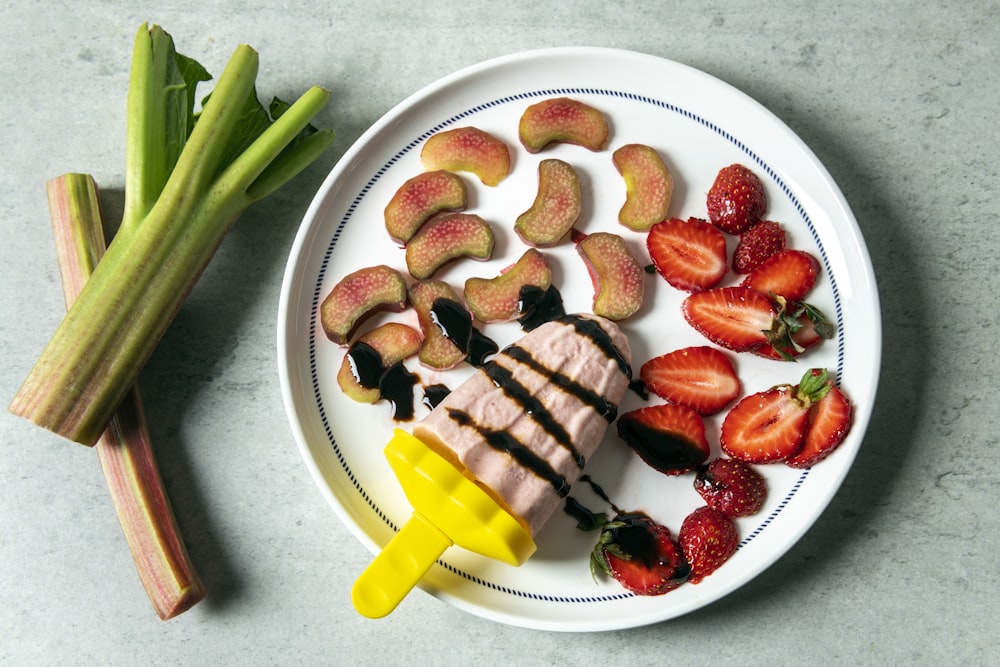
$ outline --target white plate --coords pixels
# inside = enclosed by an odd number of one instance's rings
[[[834,371],[856,408],[854,427],[838,452],[809,471],[797,471],[781,465],[761,466],[770,486],[769,502],[757,516],[738,520],[743,542],[731,560],[700,584],[687,584],[661,597],[634,597],[612,581],[594,581],[587,564],[596,535],[579,532],[569,516],[558,512],[540,534],[537,553],[518,569],[454,548],[448,550],[420,584],[425,591],[469,612],[505,623],[547,630],[588,631],[638,626],[676,617],[713,602],[750,580],[784,554],[814,522],[840,486],[861,443],[873,406],[881,354],[881,321],[875,281],[867,250],[851,211],[829,174],[803,142],[773,115],[739,91],[695,69],[648,55],[600,48],[559,48],[527,52],[492,60],[450,75],[409,97],[372,126],[339,161],[316,195],[294,242],[281,293],[278,323],[278,352],[283,395],[296,441],[315,481],[341,519],[365,546],[376,553],[412,513],[381,451],[394,426],[387,403],[364,406],[344,398],[334,379],[345,351],[326,339],[318,323],[318,306],[330,288],[345,274],[367,265],[386,262],[406,273],[403,252],[385,234],[382,208],[402,182],[422,170],[418,156],[424,140],[438,130],[473,124],[507,141],[513,155],[511,176],[492,189],[469,175],[470,209],[493,223],[497,236],[496,254],[490,262],[461,261],[438,275],[460,290],[467,276],[493,276],[526,249],[511,229],[515,216],[530,206],[537,188],[536,164],[542,157],[562,157],[581,171],[585,201],[580,231],[606,230],[621,234],[645,263],[644,236],[617,225],[616,214],[624,198],[624,186],[609,157],[614,147],[631,142],[650,144],[663,155],[677,182],[670,215],[705,217],[705,194],[720,167],[741,161],[763,177],[770,201],[767,217],[784,223],[791,246],[815,252],[824,273],[808,299],[836,321],[838,335],[795,364],[736,355],[736,362],[746,393],[797,380],[808,366]],[[621,508],[643,509],[676,532],[686,514],[700,503],[688,475],[669,479],[649,468],[622,445],[612,428],[587,470]],[[577,98],[605,111],[613,130],[607,151],[593,153],[577,146],[559,145],[532,156],[517,143],[517,121],[527,105],[559,94]],[[707,344],[680,317],[679,305],[684,296],[656,275],[648,275],[645,307],[622,325],[633,346],[635,369],[649,358],[690,344]],[[568,312],[590,310],[592,281],[571,243],[547,251]],[[468,367],[439,375],[413,365],[424,386],[441,381],[453,388],[469,373]],[[480,327],[503,346],[520,335],[516,323]],[[597,511],[606,509],[589,489],[576,487],[572,495]],[[413,310],[382,316],[372,324],[391,319],[415,324]],[[717,453],[719,416],[708,420],[710,439]],[[641,400],[630,393],[620,411],[641,406]],[[394,613],[406,613],[406,600]]]

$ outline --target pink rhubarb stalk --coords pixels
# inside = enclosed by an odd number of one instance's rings
[[[112,499],[141,580],[159,618],[166,620],[182,613],[205,597],[205,590],[191,563],[157,465],[148,431],[144,412],[137,388],[133,385],[95,446]],[[65,300],[68,308],[74,301],[104,252],[106,245],[96,185],[90,176],[83,174],[65,174],[47,182],[47,192]]]

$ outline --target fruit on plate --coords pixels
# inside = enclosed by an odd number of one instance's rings
[[[692,292],[714,287],[720,283],[728,271],[726,238],[724,234],[705,220],[692,217],[685,221],[679,218],[672,218],[658,222],[650,228],[646,241],[647,249],[656,270],[669,284],[678,289]]]
[[[467,202],[467,189],[461,177],[450,171],[442,170],[423,172],[405,181],[394,194],[384,210],[384,218],[387,231],[392,239],[402,246],[406,244],[426,221],[434,215],[443,211],[457,211],[465,209]]]
[[[552,273],[548,260],[543,253],[533,248],[528,248],[515,263],[502,270],[500,274],[492,278],[471,277],[466,280],[464,288],[465,301],[473,315],[481,322],[501,322],[516,319],[521,313],[521,296],[525,287],[531,286],[544,292],[551,285]]]
[[[617,148],[612,155],[613,163],[623,178],[626,191],[626,199],[618,214],[618,219],[621,224],[634,231],[645,231],[667,217],[674,186],[672,174],[660,155],[655,149],[646,144],[630,143]]]
[[[412,327],[398,322],[387,322],[365,333],[352,343],[344,357],[337,376],[337,381],[344,394],[353,400],[364,403],[375,403],[382,397],[381,382],[387,371],[396,364],[418,353],[422,342],[422,335]]]
[[[667,475],[678,475],[694,470],[708,459],[710,450],[703,418],[690,407],[678,404],[664,403],[631,410],[619,416],[617,426],[619,436],[641,459],[653,468]]]
[[[650,359],[641,366],[639,375],[644,386],[652,393],[671,402],[690,407],[703,416],[715,415],[740,395],[742,386],[732,361],[723,351],[711,346],[688,346]]]
[[[830,383],[830,392],[816,403],[810,411],[809,418],[803,445],[799,452],[784,460],[787,465],[797,468],[805,468],[816,464],[828,456],[840,445],[850,428],[852,422],[853,408],[848,398],[837,386]]]
[[[820,414],[819,405],[835,387],[826,369],[809,369],[797,385],[784,384],[746,396],[729,411],[723,422],[720,435],[721,447],[729,456],[752,463],[770,463],[793,458],[802,451],[808,438],[811,443],[823,443],[823,452],[828,453],[841,443],[849,427],[850,413],[836,408],[824,414],[824,419],[815,419]]]
[[[739,545],[738,530],[733,520],[728,516],[708,506],[700,506],[691,512],[683,521],[679,532],[678,539],[685,557],[690,566],[689,583],[697,584],[715,571],[735,553]]]
[[[538,187],[536,196],[531,207],[516,218],[514,230],[527,245],[538,247],[545,247],[555,245],[570,231],[579,218],[582,206],[579,177],[574,167],[565,161],[553,158],[542,160],[538,166]]]
[[[576,99],[565,97],[547,98],[526,108],[519,121],[519,138],[521,143],[529,153],[536,153],[552,143],[567,143],[579,145],[594,151],[602,150],[607,143],[609,132],[608,123],[603,113],[594,107]]]
[[[467,358],[467,350],[463,350],[447,337],[444,331],[435,321],[433,310],[435,302],[440,299],[449,299],[459,304],[459,297],[448,283],[434,278],[415,282],[409,289],[409,299],[417,313],[419,325],[423,336],[423,342],[417,358],[423,365],[436,370],[445,370],[455,367]]]
[[[430,278],[444,265],[463,257],[486,261],[492,256],[495,240],[491,225],[478,215],[470,213],[446,213],[437,216],[426,222],[406,246],[405,257],[407,268],[410,274],[418,280]]]
[[[733,254],[732,267],[735,272],[741,274],[749,273],[770,257],[786,248],[787,244],[787,234],[778,222],[767,220],[762,220],[741,235]]]
[[[474,173],[484,185],[495,186],[506,178],[510,170],[510,154],[508,146],[496,136],[474,126],[463,126],[435,133],[426,140],[421,150],[420,157],[425,171],[443,170]]]
[[[786,249],[771,256],[750,272],[743,282],[744,285],[764,294],[781,296],[790,301],[798,301],[804,298],[814,286],[819,272],[819,263],[810,253],[801,250]]]
[[[772,329],[777,313],[771,301],[761,293],[747,287],[720,287],[693,293],[682,302],[682,313],[687,322],[707,339],[720,346],[736,352],[746,351],[769,342],[767,332]]]
[[[757,175],[742,164],[732,164],[720,170],[707,194],[706,201],[709,220],[720,229],[725,232],[736,235],[743,233],[758,223],[766,211],[767,205],[766,193],[762,183]]]
[[[577,248],[587,267],[594,286],[595,292],[592,309],[595,314],[617,321],[630,317],[641,307],[644,296],[644,270],[622,237],[608,232],[597,232],[587,235],[581,234],[577,242]]]
[[[593,574],[604,573],[616,580],[626,589],[638,595],[648,596],[661,595],[677,588],[688,579],[690,567],[684,557],[681,546],[672,536],[668,528],[657,522],[640,510],[618,514],[603,526],[597,543],[591,554],[590,565]]]
[[[775,331],[770,334],[772,341],[752,349],[752,353],[763,358],[786,361],[795,359],[824,340],[834,336],[834,328],[818,310],[808,304],[797,302],[790,304],[783,302],[782,314],[777,318]]]
[[[386,265],[378,265],[359,269],[342,278],[332,289],[321,304],[320,316],[322,328],[329,339],[340,345],[345,345],[358,326],[371,315],[382,310],[400,311],[406,306],[407,298],[406,282],[398,271]]]
[[[767,497],[767,484],[765,478],[750,464],[742,460],[729,458],[716,458],[698,469],[693,482],[694,488],[708,506],[730,517],[741,517],[756,514],[762,507]]]

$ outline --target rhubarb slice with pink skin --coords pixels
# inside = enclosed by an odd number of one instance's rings
[[[368,378],[357,356],[360,346],[367,346],[367,351],[372,351],[378,355],[378,365],[384,370],[418,353],[421,346],[423,337],[420,332],[410,326],[397,322],[387,322],[359,336],[346,353],[337,376],[338,383],[345,395],[358,402],[373,404],[382,398],[378,377]]]
[[[598,232],[581,236],[577,243],[577,247],[586,264],[595,288],[593,307],[594,314],[618,321],[630,317],[641,307],[644,297],[644,269],[621,236],[606,232]]]
[[[537,153],[552,143],[566,143],[579,145],[593,151],[598,151],[604,148],[608,141],[609,129],[606,117],[601,111],[581,101],[566,97],[548,98],[529,106],[523,113],[519,123],[519,138],[522,145],[531,153]]]
[[[490,224],[478,215],[469,213],[445,213],[437,216],[426,222],[406,246],[405,257],[409,273],[417,280],[430,278],[443,266],[451,262],[464,257],[484,261],[491,258],[495,241],[494,233]]]
[[[524,242],[535,247],[547,247],[557,244],[572,228],[579,218],[582,206],[579,177],[573,166],[561,160],[555,159],[541,160],[538,166],[538,191],[532,206],[518,217],[515,223],[515,231]]]
[[[475,317],[482,322],[503,322],[515,320],[520,314],[520,300],[523,287],[534,286],[544,291],[551,285],[552,273],[548,260],[541,252],[530,247],[515,263],[507,267],[498,275],[492,278],[473,277],[466,280],[464,290],[466,304]]]
[[[613,152],[613,163],[623,177],[626,189],[626,199],[619,213],[619,223],[634,231],[647,231],[655,224],[667,218],[674,185],[671,173],[658,152],[647,144],[626,144]]]
[[[464,210],[467,204],[467,189],[461,177],[454,173],[446,170],[436,170],[421,173],[404,182],[390,200],[384,211],[384,218],[387,231],[392,239],[402,246],[406,244],[426,221],[439,212]]]
[[[95,447],[111,498],[141,581],[159,618],[167,620],[182,613],[204,599],[206,591],[191,561],[158,467],[138,389],[133,385],[97,441]],[[66,305],[73,303],[103,254],[106,246],[96,185],[90,176],[83,174],[67,174],[48,181],[46,187]]]
[[[495,186],[505,179],[510,170],[510,153],[507,145],[499,138],[476,127],[466,126],[438,132],[427,139],[422,147],[420,157],[425,171],[444,170],[455,172],[472,172],[487,186]]]
[[[442,298],[449,299],[461,304],[460,298],[450,285],[440,280],[430,279],[416,282],[409,288],[409,298],[417,313],[419,325],[423,336],[423,341],[418,356],[420,363],[435,370],[447,370],[453,368],[466,359],[467,354],[448,338],[435,321],[432,312],[435,301]]]
[[[340,345],[346,345],[359,325],[375,313],[387,310],[399,312],[407,305],[407,285],[400,272],[384,264],[360,269],[344,277],[334,286],[321,305],[321,323],[324,331],[330,340]]]

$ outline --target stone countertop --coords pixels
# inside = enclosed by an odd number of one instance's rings
[[[3,334],[0,338],[0,395],[8,402],[58,320],[62,302],[43,187],[45,179],[69,171],[90,171],[104,187],[104,205],[119,208],[123,175],[124,104],[132,37],[143,20],[161,24],[173,34],[181,49],[218,71],[236,43],[249,43],[261,51],[262,94],[290,97],[315,82],[334,89],[333,101],[320,119],[339,133],[335,148],[286,189],[247,213],[206,272],[143,373],[141,384],[159,453],[161,470],[195,562],[211,593],[209,599],[172,621],[158,621],[137,579],[93,452],[65,442],[7,413],[0,421],[0,665],[328,664],[346,657],[367,664],[770,664],[986,664],[1000,647],[998,470],[997,334],[1000,308],[996,253],[1000,243],[996,109],[1000,100],[1000,7],[997,3],[791,2],[581,2],[563,4],[462,2],[302,2],[273,5],[232,2],[96,2],[7,3],[0,26],[4,154],[10,167],[0,172]],[[694,66],[745,91],[789,125],[827,166],[858,218],[874,264],[883,310],[883,362],[874,415],[855,464],[828,508],[799,542],[769,569],[724,599],[673,621],[624,631],[575,635],[528,630],[484,620],[417,591],[396,614],[375,623],[357,616],[345,593],[369,556],[317,493],[291,436],[277,383],[274,322],[282,274],[296,227],[326,172],[368,126],[410,93],[464,66],[521,50],[564,45],[608,46],[653,54]]]

